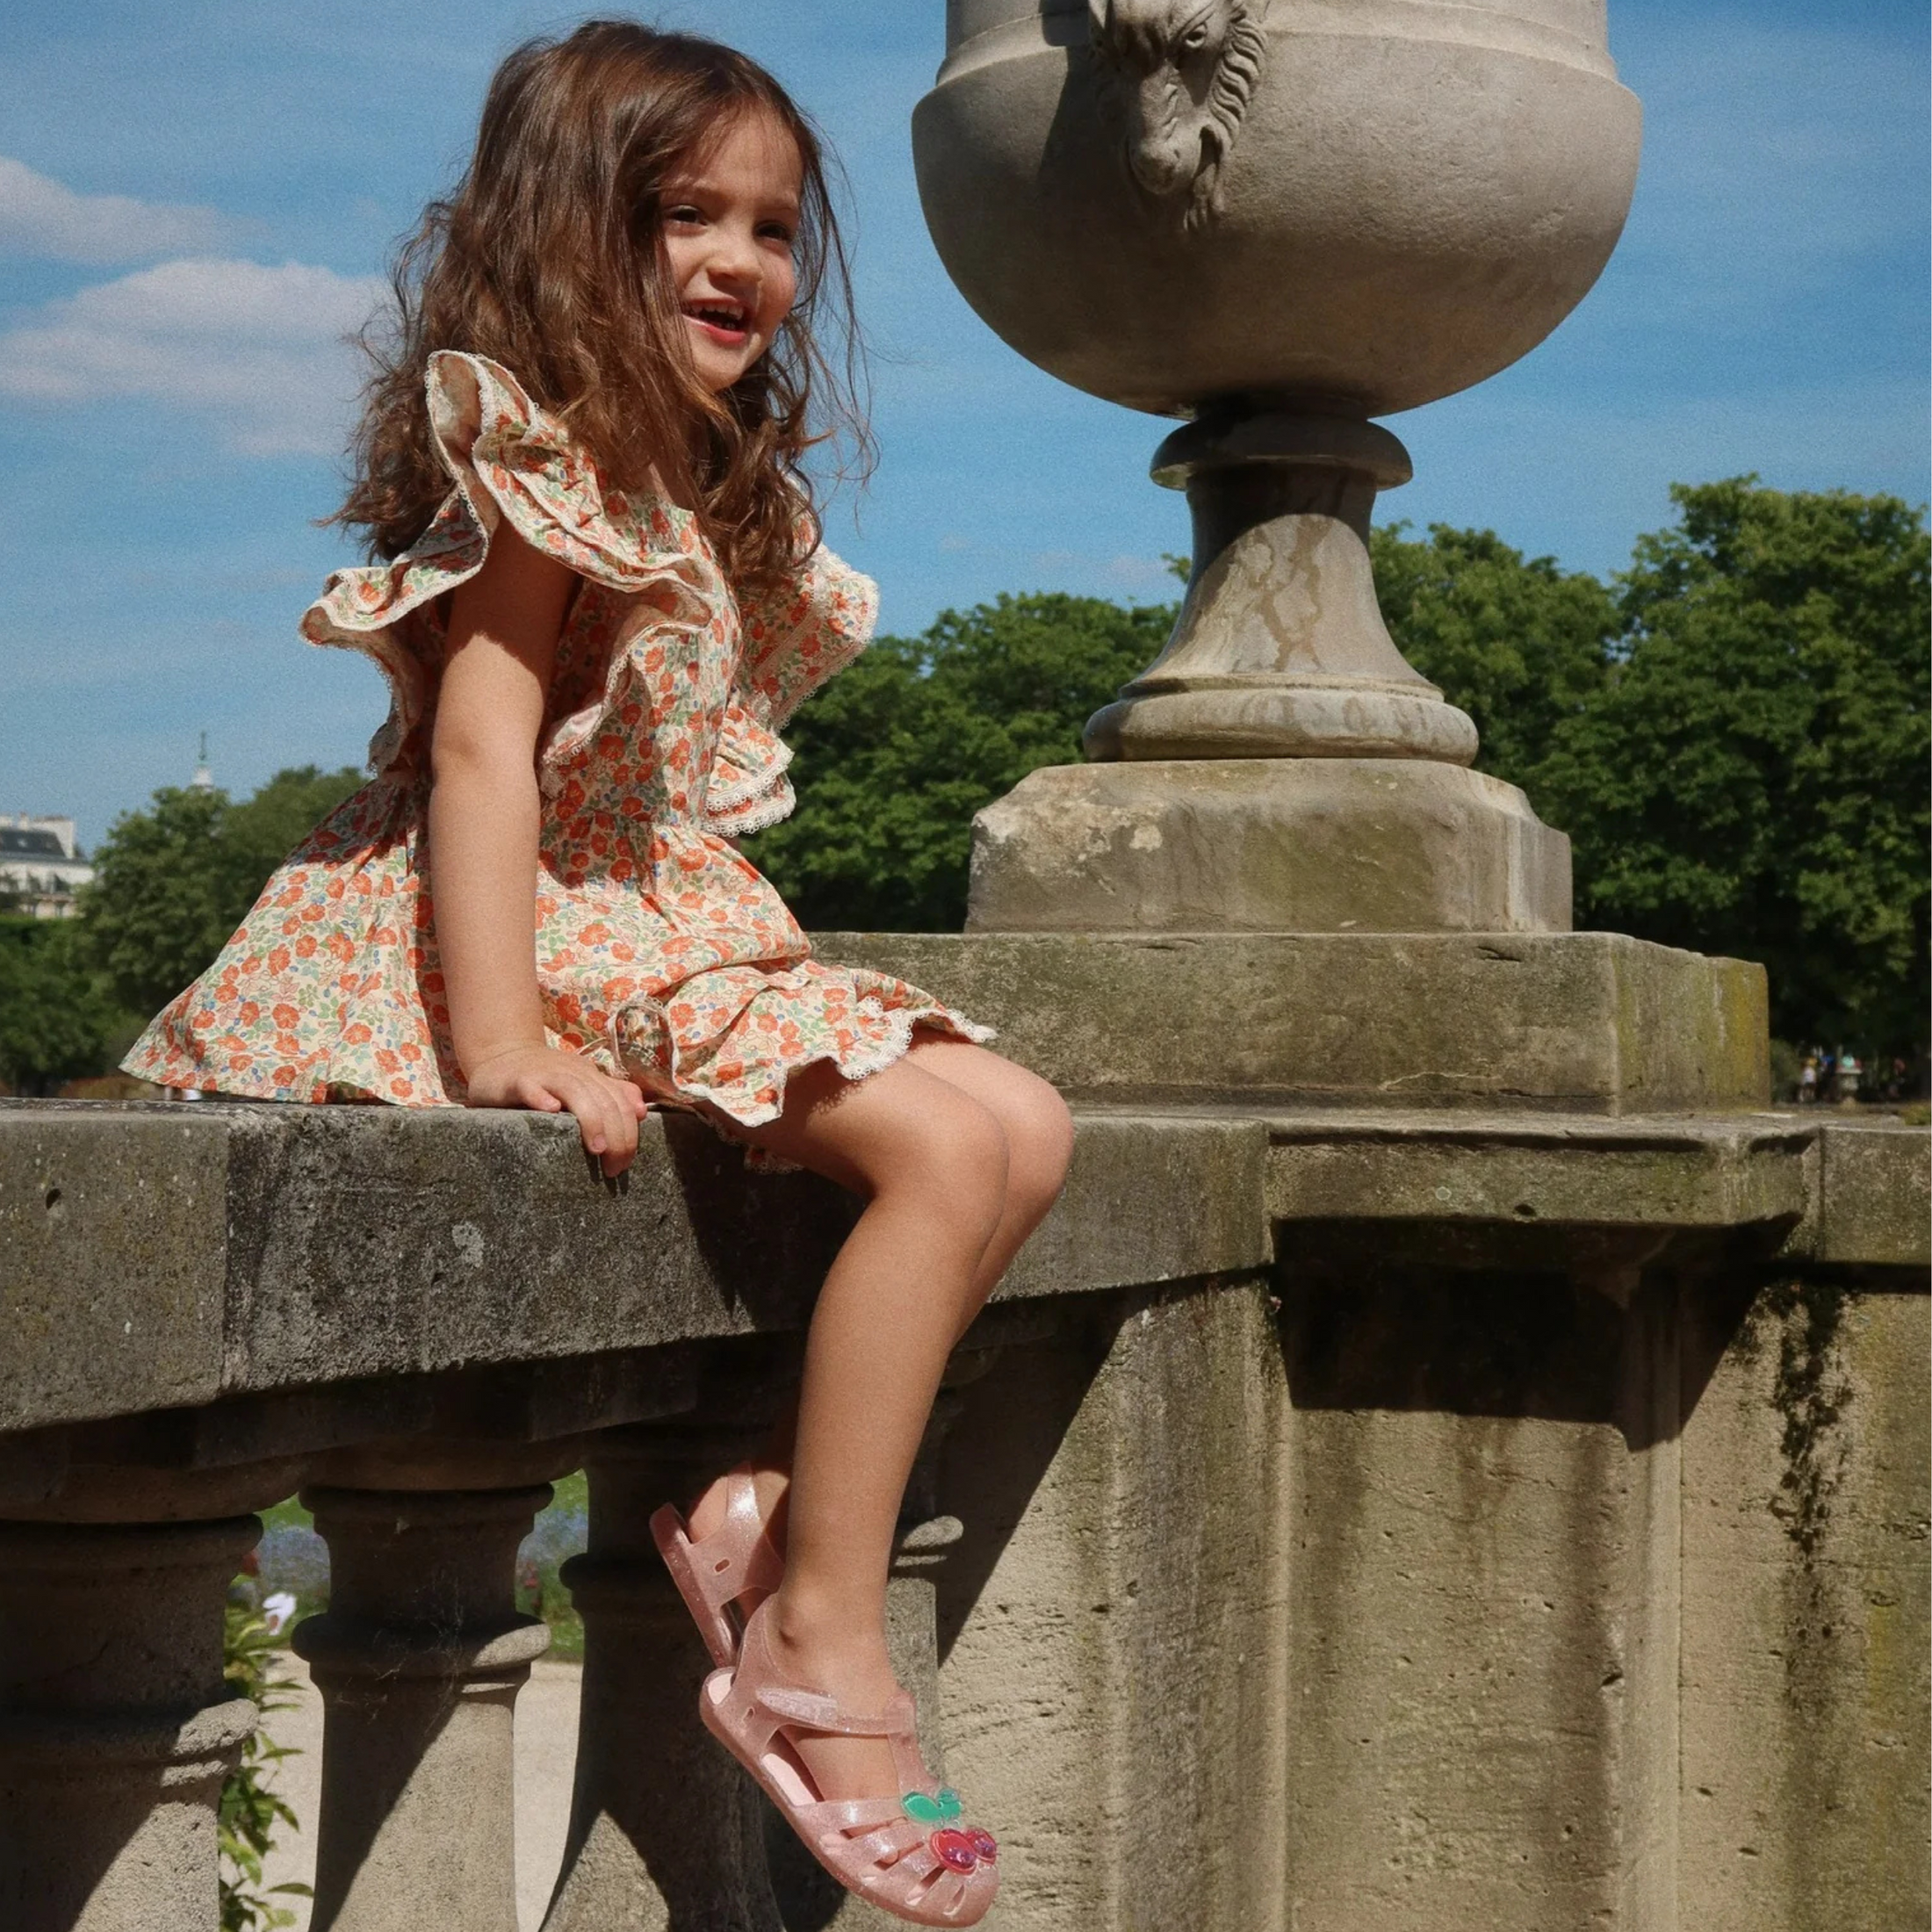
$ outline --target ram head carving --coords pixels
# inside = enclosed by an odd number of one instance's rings
[[[1177,209],[1189,227],[1200,225],[1216,211],[1222,169],[1238,137],[1261,73],[1265,50],[1263,20],[1268,0],[1088,0],[1092,46],[1108,106],[1121,129],[1125,162],[1135,181],[1154,201]]]

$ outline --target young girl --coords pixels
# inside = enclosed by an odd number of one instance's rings
[[[1071,1126],[1052,1089],[975,1043],[984,1033],[913,986],[818,961],[782,902],[732,842],[792,808],[779,728],[799,703],[864,648],[876,607],[873,587],[823,551],[798,458],[818,435],[814,391],[831,380],[812,331],[829,299],[849,303],[818,141],[777,83],[745,56],[697,39],[603,20],[513,54],[492,83],[470,172],[449,201],[431,207],[398,273],[399,323],[371,385],[344,523],[365,531],[375,565],[337,573],[303,621],[306,638],[373,656],[393,688],[368,786],[324,823],[278,871],[220,960],[156,1019],[126,1064],[156,1083],[256,1098],[568,1110],[609,1174],[631,1164],[648,1098],[696,1110],[762,1158],[806,1166],[861,1195],[865,1209],[825,1282],[811,1326],[793,1444],[657,1523],[660,1543],[717,1659],[700,1709],[836,1877],[907,1921],[962,1927],[981,1918],[996,1888],[996,1846],[926,1775],[886,1652],[884,1587],[901,1496],[947,1356],[1063,1185]]]

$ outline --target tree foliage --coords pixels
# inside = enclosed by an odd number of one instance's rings
[[[82,923],[90,957],[105,973],[117,998],[143,1014],[158,1009],[206,968],[235,930],[275,868],[301,838],[361,783],[361,775],[350,768],[328,773],[305,767],[280,772],[245,802],[232,804],[225,791],[167,789],[155,792],[150,808],[119,818],[95,854],[96,878],[82,897]]]
[[[750,840],[749,854],[811,928],[957,931],[964,921],[971,817],[1038,766],[1078,761],[1083,724],[1159,651],[1174,618],[1171,606],[1125,608],[1098,599],[1046,595],[1003,597],[963,613],[946,612],[920,638],[883,638],[787,726],[801,806],[792,818]]]
[[[126,1035],[126,1020],[83,955],[76,922],[0,915],[0,1080],[17,1092],[31,1095],[47,1094],[66,1080],[102,1071],[115,1038]]]
[[[1613,656],[1620,620],[1611,591],[1588,573],[1563,573],[1551,558],[1527,559],[1493,533],[1432,526],[1427,541],[1410,539],[1400,524],[1373,534],[1377,595],[1393,637],[1409,661],[1473,718],[1481,737],[1481,769],[1530,789],[1562,722],[1584,712],[1600,694]]]
[[[1575,841],[1580,922],[1688,948],[1759,960],[1770,970],[1773,1031],[1786,1038],[1851,1042],[1870,1055],[1922,1050],[1928,1004],[1928,538],[1923,513],[1892,497],[1770,491],[1748,478],[1676,490],[1677,527],[1640,539],[1633,568],[1620,580],[1621,650],[1598,696],[1560,725],[1538,775],[1538,804]]]

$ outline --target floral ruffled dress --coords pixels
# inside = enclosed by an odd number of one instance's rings
[[[820,1060],[858,1079],[901,1057],[918,1027],[977,1042],[991,1034],[898,978],[820,962],[778,895],[732,842],[789,814],[794,804],[779,728],[801,702],[864,650],[876,610],[875,586],[819,548],[785,600],[740,611],[694,517],[661,500],[604,490],[594,465],[500,364],[447,351],[431,358],[427,381],[433,427],[455,487],[420,541],[389,564],[337,573],[302,622],[310,642],[364,651],[386,672],[393,708],[370,750],[374,779],[323,822],[279,869],[218,960],[155,1020],[122,1064],[150,1082],[254,1098],[446,1106],[463,1099],[435,933],[426,758],[446,636],[437,600],[478,572],[502,522],[582,579],[560,640],[537,760],[543,804],[535,914],[537,963],[549,1039],[668,1099],[751,1127],[776,1117],[789,1075]]]

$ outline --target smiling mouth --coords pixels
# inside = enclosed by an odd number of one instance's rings
[[[686,304],[683,311],[687,317],[712,339],[725,346],[741,346],[750,335],[746,311],[738,305],[727,303]]]

